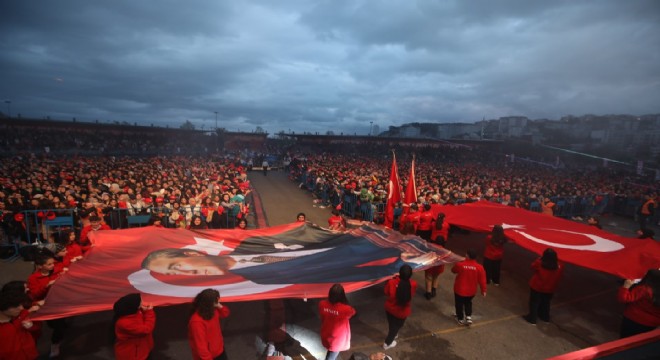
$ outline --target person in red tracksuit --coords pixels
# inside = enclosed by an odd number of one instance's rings
[[[416,229],[416,235],[417,235],[427,241],[432,241],[433,223],[435,220],[431,211],[431,204],[424,204],[423,210],[419,215],[419,222]]]
[[[27,281],[28,294],[33,302],[38,302],[44,300],[50,288],[57,280],[63,272],[58,272],[55,267],[55,261],[53,255],[47,252],[41,252],[35,259],[35,263],[36,269],[34,273],[30,275]],[[60,353],[60,344],[64,336],[64,332],[66,327],[66,318],[60,318],[46,321],[47,325],[53,329],[51,337],[51,348],[50,357],[58,357]]]
[[[558,261],[557,253],[553,249],[549,248],[544,251],[542,256],[534,261],[531,266],[534,273],[529,283],[530,287],[529,313],[522,318],[531,324],[536,324],[537,317],[546,322],[550,322],[550,303],[564,269],[564,265]]]
[[[34,360],[39,356],[33,336],[30,334],[30,330],[33,326],[32,322],[24,317],[25,313],[23,304],[26,300],[25,294],[16,292],[5,292],[0,295],[0,359],[23,360]]]
[[[486,246],[484,254],[484,261],[483,265],[486,272],[486,278],[487,284],[494,283],[495,287],[500,285],[500,277],[502,258],[503,260],[504,245],[507,241],[505,236],[503,227],[500,225],[495,225],[486,239]]]
[[[444,272],[445,268],[445,264],[440,264],[427,269],[424,271],[425,277],[425,290],[426,290],[424,295],[427,300],[431,300],[432,298],[436,297],[440,279],[439,276]],[[442,235],[437,235],[439,236],[435,239],[435,243],[443,248],[445,245],[445,240]]]
[[[320,301],[318,307],[321,319],[321,338],[323,346],[327,349],[325,360],[335,360],[341,351],[350,349],[351,332],[349,320],[356,313],[355,309],[348,304],[344,289],[341,284],[333,284],[329,291],[328,299]]]
[[[229,309],[220,303],[220,295],[218,291],[210,288],[204,290],[197,295],[193,301],[193,313],[188,324],[188,338],[194,360],[228,360],[225,350],[223,336],[220,325],[220,319],[228,317],[230,313]]]
[[[134,293],[124,296],[115,302],[113,307],[114,313],[114,329],[115,341],[114,346],[115,358],[119,360],[143,360],[148,358],[154,346],[153,337],[152,335],[155,327],[156,317],[152,305],[143,303],[140,294]]]
[[[417,283],[411,279],[412,273],[412,268],[406,264],[401,266],[399,271],[399,275],[391,279],[386,283],[384,291],[387,298],[385,303],[385,307],[388,324],[388,334],[383,345],[385,350],[395,347],[397,343],[395,339],[399,331],[404,324],[406,319],[411,313],[411,301],[417,287]]]
[[[91,249],[92,245],[89,239],[90,234],[96,231],[111,230],[111,227],[106,224],[102,224],[100,217],[96,216],[97,215],[93,215],[89,217],[90,224],[82,228],[80,238],[80,245],[84,254]]]
[[[629,279],[625,280],[623,286],[619,289],[618,296],[618,301],[626,304],[623,316],[623,320],[621,325],[620,336],[622,338],[646,332],[651,331],[660,326],[660,270],[656,269],[650,269],[646,274],[642,280],[637,284],[633,285],[633,281]]]
[[[69,260],[72,263],[82,259],[83,255],[81,246],[77,243],[76,231],[70,231],[66,236],[66,237],[62,242],[66,247],[66,256]]]
[[[485,271],[482,265],[478,264],[476,260],[476,251],[470,248],[467,252],[467,258],[455,264],[452,268],[452,272],[456,274],[456,278],[454,284],[455,308],[457,321],[459,325],[470,325],[473,323],[472,318],[472,302],[477,290],[477,284],[480,287],[482,296],[486,297],[486,278]]]

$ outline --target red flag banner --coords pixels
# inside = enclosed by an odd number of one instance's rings
[[[395,154],[393,152],[393,158],[392,165],[390,173],[390,178],[388,186],[388,197],[386,207],[384,225],[389,228],[393,228],[394,218],[394,209],[397,203],[401,201],[401,190],[398,173]]]
[[[538,254],[550,247],[557,251],[559,257],[562,261],[611,274],[628,279],[642,278],[648,269],[660,268],[660,244],[654,240],[629,238],[616,235],[591,226],[518,208],[510,207],[484,201],[457,206],[434,206],[434,212],[443,212],[447,223],[472,231],[490,232],[494,224],[502,224],[505,230],[505,235],[515,243]]]
[[[411,235],[403,235],[380,226],[364,225],[344,233],[331,231],[303,223],[295,223],[265,229],[249,230],[212,230],[196,231],[150,227],[121,230],[95,232],[91,239],[94,245],[84,259],[73,264],[52,287],[47,297],[45,306],[36,314],[36,319],[51,319],[111,309],[117,299],[129,293],[140,292],[144,300],[158,306],[189,302],[201,289],[212,288],[219,290],[224,302],[286,298],[325,298],[331,283],[342,283],[348,293],[385,281],[397,273],[401,265],[408,264],[418,270],[445,263],[453,263],[463,258],[449,251]]]

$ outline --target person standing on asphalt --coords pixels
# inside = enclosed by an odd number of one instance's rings
[[[341,351],[350,350],[351,332],[349,320],[356,312],[354,308],[349,305],[343,286],[340,284],[333,284],[329,291],[328,299],[320,301],[318,308],[321,319],[321,332],[320,334],[323,346],[327,349],[325,360],[335,360]]]
[[[542,256],[534,261],[531,266],[534,273],[529,283],[530,287],[529,309],[529,313],[522,318],[531,324],[536,324],[537,317],[546,322],[550,322],[550,303],[564,268],[563,264],[558,261],[557,253],[553,249],[549,248],[544,251]]]
[[[224,346],[224,340],[220,324],[220,319],[228,317],[230,313],[229,309],[220,303],[220,295],[218,291],[210,288],[204,290],[198,294],[193,301],[193,313],[188,324],[188,338],[194,360],[206,360],[210,359],[219,360],[226,360],[228,359]]]
[[[486,279],[488,285],[492,283],[496,286],[500,286],[500,281],[501,265],[503,257],[504,245],[507,240],[504,234],[504,228],[500,225],[494,225],[490,235],[488,235],[486,239],[486,246],[484,254],[484,261],[483,265],[486,273]]]
[[[459,325],[470,325],[473,323],[472,316],[472,302],[477,290],[477,284],[480,287],[482,296],[486,297],[486,275],[483,266],[477,263],[476,258],[476,251],[470,248],[467,252],[467,258],[455,264],[452,268],[452,272],[456,274],[454,285],[455,304],[456,318]]]
[[[411,303],[412,297],[416,291],[417,283],[411,279],[412,273],[412,267],[406,264],[401,266],[399,271],[399,275],[391,279],[386,283],[384,291],[387,298],[385,303],[385,307],[388,324],[388,334],[383,345],[383,349],[387,350],[394,347],[398,344],[395,339],[399,331],[404,324],[406,319],[411,313]]]
[[[620,333],[621,338],[627,337],[646,332],[651,331],[660,326],[660,270],[656,269],[647,270],[646,276],[636,285],[633,280],[627,279],[619,290],[618,295],[618,300],[626,305],[623,315]]]
[[[262,163],[262,168],[264,177],[265,176],[267,176],[267,173],[269,165],[268,161],[265,158]]]
[[[114,313],[114,330],[115,340],[114,347],[116,359],[132,359],[139,360],[148,358],[154,346],[153,337],[153,332],[155,327],[156,317],[152,305],[142,303],[141,295],[138,293],[132,293],[124,296],[115,302],[113,307]]]

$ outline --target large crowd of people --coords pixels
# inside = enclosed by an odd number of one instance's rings
[[[369,145],[348,148],[322,152],[292,147],[272,148],[285,161],[272,166],[259,151],[180,156],[181,144],[121,136],[111,137],[80,133],[70,136],[56,135],[25,136],[1,139],[0,146],[15,154],[21,146],[40,150],[38,154],[26,152],[4,159],[0,164],[0,221],[4,244],[41,245],[33,256],[35,271],[25,283],[4,285],[0,305],[0,325],[3,339],[15,339],[0,346],[0,355],[19,354],[17,358],[34,359],[41,325],[29,320],[29,315],[43,304],[49,289],[73,262],[82,260],[89,246],[88,233],[128,227],[133,217],[147,217],[149,225],[198,229],[211,228],[248,228],[250,183],[247,175],[253,163],[284,170],[296,184],[316,194],[315,206],[330,208],[333,213],[328,227],[342,231],[346,226],[343,216],[382,223],[392,159],[387,150]],[[455,204],[483,200],[580,219],[614,213],[633,203],[640,230],[649,230],[658,220],[656,208],[657,181],[607,169],[554,168],[520,160],[513,162],[500,154],[476,148],[416,149],[417,201],[398,205],[396,228],[405,233],[416,233],[426,240],[440,243],[450,235],[441,219],[423,220],[421,215],[428,204]],[[485,269],[477,263],[474,251],[468,251],[466,260],[455,265],[452,270],[457,276],[455,285],[456,317],[460,325],[471,325],[472,300],[478,286],[485,297],[487,283],[500,285],[499,264],[505,239],[495,228],[488,241]],[[120,358],[146,358],[154,345],[151,336],[156,322],[152,307],[141,302],[139,294],[120,299],[115,305],[116,353]],[[206,290],[195,297],[193,314],[189,326],[190,342],[194,358],[226,358],[218,319],[229,316],[229,310],[219,302],[220,293]],[[658,327],[660,319],[658,275],[650,272],[641,284],[624,283],[618,299],[628,304],[621,334],[625,336]],[[396,346],[396,335],[411,312],[410,299],[415,293],[416,283],[411,279],[411,269],[405,268],[385,286],[388,333],[382,346],[386,350]],[[548,322],[550,300],[559,280],[561,265],[555,256],[545,255],[533,264],[535,276],[530,283],[530,312],[524,319],[535,324],[537,317]],[[333,285],[327,301],[321,303],[322,335],[333,334],[335,326],[343,329],[344,338],[323,339],[330,360],[350,347],[350,330],[345,337],[349,318],[354,314],[341,289]],[[108,149],[121,148],[125,143],[139,152],[172,150],[173,156],[111,156]],[[52,328],[51,355],[58,356],[66,319],[49,320],[47,325]],[[408,183],[413,149],[399,149],[398,158],[403,189]],[[436,295],[437,279],[443,268],[427,274],[425,297],[430,300]],[[99,152],[98,156],[57,156],[58,149],[69,147]],[[71,217],[71,225],[63,231],[50,229],[48,220]],[[408,225],[413,223],[404,208],[421,209],[412,229]],[[138,347],[137,357],[123,357],[118,354],[131,352]],[[215,339],[211,348],[204,348],[211,337]],[[574,212],[561,212],[570,203]],[[340,318],[329,316],[342,313]]]

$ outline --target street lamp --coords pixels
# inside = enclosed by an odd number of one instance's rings
[[[7,113],[9,118],[11,118],[11,107],[10,109],[11,101],[9,100],[5,100],[5,102],[7,105],[7,111],[8,109]]]
[[[370,121],[370,127],[369,136],[370,136],[372,135],[372,131],[373,127],[372,128],[373,122],[374,121]]]

